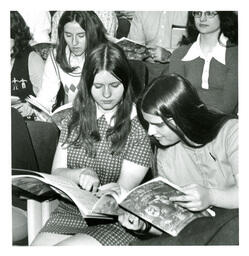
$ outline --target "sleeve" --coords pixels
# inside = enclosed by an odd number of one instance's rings
[[[136,116],[132,121],[132,123],[131,134],[129,139],[128,146],[125,151],[124,158],[125,159],[129,161],[133,162],[139,165],[147,167],[151,167],[152,165],[152,151],[150,141],[148,136],[145,131],[142,127],[137,118]]]
[[[216,104],[217,104],[217,108],[226,113],[237,113],[238,97],[238,48],[234,46],[232,50],[232,48],[227,48],[227,51],[231,50],[231,54],[227,60],[227,65],[228,69],[226,79],[225,78],[222,100],[218,100]]]
[[[35,52],[31,52],[29,56],[28,65],[30,79],[33,86],[33,90],[36,96],[39,91],[42,85],[42,80],[44,69],[44,62],[42,58]]]
[[[56,100],[56,97],[60,87],[60,81],[56,72],[52,58],[51,53],[52,52],[50,52],[45,64],[43,76],[42,81],[42,85],[40,90],[37,96],[37,98],[42,105],[50,111],[52,110],[52,106],[53,106]]]
[[[53,16],[52,18],[51,33],[51,42],[55,44],[57,43],[58,35],[58,26],[61,15],[62,17],[63,11],[56,11]]]
[[[237,175],[238,173],[238,120],[236,119],[232,119],[234,120],[227,121],[231,123],[230,124],[227,128],[226,139],[226,151],[227,157],[231,165],[233,173],[233,175]]]
[[[183,57],[182,50],[182,46],[174,51],[173,52],[171,58],[170,56],[169,73],[176,73],[182,76],[184,76],[184,64],[181,60]]]
[[[50,38],[49,35],[51,31],[51,17],[49,11],[39,11],[35,14],[37,14],[34,26],[34,30],[33,37],[34,35],[34,40],[38,43],[50,42]]]
[[[118,21],[116,15],[114,11],[96,11],[96,13],[101,20],[109,35],[115,37],[118,25]]]
[[[188,13],[187,11],[178,11],[174,12],[175,14],[174,21],[174,25],[181,26],[185,26],[187,25]]]
[[[136,41],[142,44],[146,44],[146,40],[144,32],[143,25],[142,17],[140,12],[135,12],[135,13],[131,22],[130,30],[128,36],[129,39]]]

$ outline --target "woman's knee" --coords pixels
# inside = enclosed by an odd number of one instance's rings
[[[31,244],[31,246],[50,246],[55,245],[66,239],[70,238],[72,236],[68,235],[58,234],[43,232],[41,232],[35,237]]]
[[[94,238],[88,235],[84,234],[77,234],[75,235],[70,237],[56,244],[56,246],[70,246],[74,245],[79,246],[98,246],[103,245]]]

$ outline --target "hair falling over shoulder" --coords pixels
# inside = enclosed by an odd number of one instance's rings
[[[120,153],[122,150],[125,144],[131,128],[131,121],[130,117],[132,108],[131,77],[131,69],[128,61],[122,49],[115,44],[110,42],[107,42],[99,45],[91,51],[89,53],[86,58],[82,73],[82,77],[79,86],[79,90],[74,102],[72,118],[69,124],[69,130],[67,139],[67,143],[72,144],[79,143],[85,146],[89,154],[95,154],[95,148],[94,144],[99,141],[100,137],[96,114],[96,104],[92,96],[91,91],[95,75],[100,71],[105,70],[111,73],[119,80],[120,80],[124,87],[124,91],[122,99],[118,106],[117,111],[114,117],[114,126],[110,127],[107,132],[107,139],[111,140],[112,148],[111,146],[112,153]],[[76,131],[77,136],[71,138],[72,130]]]

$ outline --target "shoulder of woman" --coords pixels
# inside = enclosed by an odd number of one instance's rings
[[[230,60],[234,60],[238,59],[238,46],[230,46],[232,47],[227,47],[226,50],[226,54],[228,59]]]
[[[174,50],[172,54],[171,58],[176,59],[181,59],[186,55],[190,48],[192,44],[188,44],[190,45],[183,45]]]
[[[39,54],[34,51],[31,51],[29,55],[29,60],[33,62],[40,62],[44,63],[43,59],[42,58]]]
[[[220,135],[229,136],[234,136],[235,133],[238,133],[238,119],[231,119],[227,121],[226,122],[222,127],[220,131]],[[238,135],[239,134],[235,135],[238,136]]]

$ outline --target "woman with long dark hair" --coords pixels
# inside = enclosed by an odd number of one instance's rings
[[[173,52],[170,63],[169,72],[174,72],[179,74],[188,79],[197,90],[198,94],[207,106],[209,108],[229,114],[237,114],[238,110],[238,14],[232,11],[192,11],[188,13],[187,34],[180,43],[181,46]]]
[[[110,42],[101,44],[87,54],[77,95],[74,101],[72,114],[65,121],[55,155],[52,170],[53,174],[66,177],[76,182],[81,187],[89,191],[96,192],[100,185],[110,184],[119,190],[129,190],[139,184],[144,177],[151,163],[151,151],[150,142],[137,117],[135,106],[132,102],[131,69],[123,51],[116,45]],[[136,238],[129,233],[117,222],[107,225],[88,226],[77,208],[70,203],[62,201],[57,209],[52,214],[49,220],[33,242],[34,245],[70,245],[74,244],[83,245],[88,243],[107,245],[120,245],[127,244]]]
[[[153,239],[138,243],[138,244],[165,245],[202,245],[206,244],[212,240],[222,226],[223,227],[231,220],[238,217],[238,120],[226,115],[208,110],[206,106],[200,99],[194,87],[185,79],[179,75],[174,74],[170,74],[157,78],[146,92],[143,97],[141,105],[143,117],[149,124],[148,134],[154,137],[158,143],[156,158],[157,174],[167,179],[181,187],[185,195],[171,197],[170,200],[181,206],[190,210],[196,212],[212,207],[216,214],[215,218],[201,218],[191,223],[176,237],[171,237],[165,233],[161,236]],[[133,226],[129,221],[130,215],[128,214],[119,217],[120,222],[127,228],[137,230],[141,230],[145,229],[145,225],[143,221],[133,216]],[[221,237],[220,244],[227,244],[230,238],[228,237]],[[159,235],[163,233],[151,227],[150,232]],[[238,233],[234,233],[233,236],[238,238]]]
[[[42,87],[37,97],[39,102],[49,110],[50,110],[64,103],[72,102],[78,91],[78,85],[80,80],[82,68],[84,64],[85,58],[88,52],[99,44],[107,41],[105,35],[106,31],[102,23],[96,14],[92,11],[65,11],[60,19],[58,27],[58,37],[59,41],[54,51],[51,51],[45,65]]]
[[[33,109],[29,103],[25,102],[25,98],[31,95],[35,96],[39,91],[41,87],[43,71],[44,69],[44,63],[42,59],[32,48],[29,43],[32,38],[29,28],[26,24],[23,18],[18,11],[10,11],[10,22],[11,52],[11,96],[16,96],[18,98],[13,106],[20,112],[23,117],[27,117],[33,115]]]

